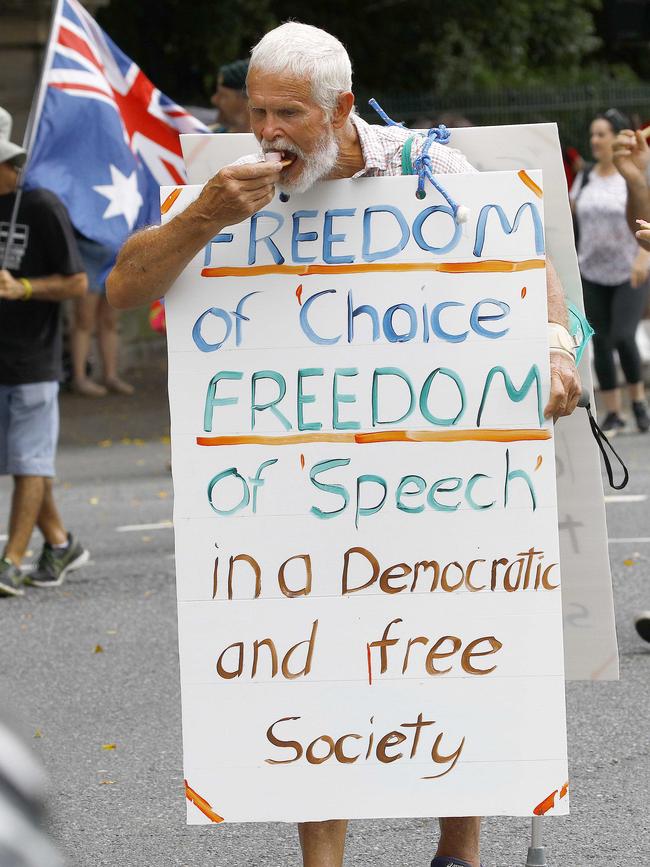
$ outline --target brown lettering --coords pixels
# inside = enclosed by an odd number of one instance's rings
[[[387,756],[386,749],[393,746],[397,746],[406,740],[406,735],[400,732],[392,731],[382,737],[377,746],[376,753],[378,760],[382,763],[390,763],[402,758],[403,754],[400,752],[392,756]]]
[[[447,770],[440,774],[422,777],[422,779],[435,779],[444,776],[453,769],[459,758],[463,749],[465,741],[465,736],[462,740],[456,751],[450,755],[446,756],[442,755],[438,749],[443,736],[441,732],[437,737],[432,748],[431,756],[433,761],[439,764],[443,764],[446,763],[453,758],[453,761],[451,765]]]
[[[471,661],[472,657],[485,656],[497,653],[503,647],[502,643],[493,636],[489,636],[476,639],[468,644],[463,653],[461,659],[461,663],[463,670],[472,675],[486,675],[491,673],[497,668],[496,664],[491,668],[483,670],[474,667]],[[483,642],[488,642],[491,649],[482,651],[473,649]]]
[[[245,562],[249,564],[253,570],[255,577],[255,599],[259,598],[261,591],[261,570],[257,561],[252,557],[246,554],[240,554],[234,557],[230,557],[228,581],[228,599],[233,600],[233,586],[234,564],[237,562]]]
[[[465,578],[465,582],[467,589],[471,592],[477,592],[485,589],[486,584],[479,587],[471,584],[471,577],[474,566],[478,563],[484,563],[487,561],[483,559],[477,559],[470,561],[467,568]]]
[[[225,679],[232,679],[241,676],[243,671],[244,659],[244,647],[243,642],[236,642],[225,648],[220,655],[217,662],[216,667],[219,676]],[[234,648],[238,648],[238,663],[237,667],[234,671],[228,670],[224,667],[224,658],[228,651]]]
[[[259,648],[262,646],[266,646],[270,652],[271,660],[271,677],[274,678],[278,672],[278,657],[275,645],[271,638],[267,638],[261,641],[255,640],[253,643],[253,657],[252,672],[251,676],[254,678],[257,672],[259,652]]]
[[[318,765],[328,760],[335,753],[335,745],[333,739],[327,735],[322,735],[310,743],[306,751],[305,756],[307,760],[310,764]],[[314,752],[316,746],[320,741],[324,742],[330,748],[327,754],[323,756],[316,756]]]
[[[302,717],[286,717],[276,721],[267,729],[266,736],[268,741],[273,745],[280,748],[291,748],[296,752],[295,758],[284,760],[265,759],[266,763],[274,765],[286,764],[294,762],[298,760],[302,757],[303,752],[301,744],[296,741],[283,741],[275,737],[273,730],[274,726],[281,722],[290,721],[297,721]]]
[[[341,736],[336,742],[335,747],[335,755],[337,762],[345,764],[351,764],[356,762],[360,756],[359,755],[353,756],[348,756],[344,753],[343,746],[344,741],[350,738],[361,740],[363,736],[353,733],[352,733]]]
[[[440,571],[439,563],[436,561],[420,561],[415,564],[414,571],[414,578],[411,587],[411,592],[414,592],[420,572],[421,570],[426,571],[430,569],[434,569],[434,575],[431,586],[430,592],[434,592],[437,588],[439,579]]]
[[[442,636],[429,651],[426,658],[426,670],[429,675],[438,675],[448,673],[451,669],[451,665],[449,668],[440,670],[436,669],[433,664],[434,660],[447,658],[452,656],[458,651],[462,644],[461,639],[455,636]],[[446,640],[452,642],[453,646],[453,650],[446,652],[437,652]]]
[[[399,593],[407,588],[407,584],[401,584],[396,587],[391,587],[389,583],[390,579],[399,579],[411,574],[411,569],[406,563],[401,563],[391,566],[382,572],[379,581],[379,585],[382,592],[389,594]]]
[[[278,572],[278,583],[281,591],[286,598],[295,598],[301,596],[306,596],[310,594],[312,585],[312,573],[311,558],[309,554],[299,554],[289,558],[282,563]],[[295,590],[290,590],[286,584],[285,575],[285,571],[288,564],[295,560],[302,560],[305,565],[305,587]]]
[[[342,578],[342,595],[344,595],[366,589],[376,581],[380,571],[378,560],[370,551],[362,547],[352,547],[345,552],[344,559],[344,566]],[[373,573],[371,577],[366,583],[354,588],[349,588],[348,583],[348,573],[350,557],[354,553],[358,554],[366,558],[372,567]]]
[[[446,564],[442,573],[441,586],[444,592],[453,592],[461,587],[465,581],[465,577],[463,568],[459,562],[455,561],[454,562]],[[457,584],[452,586],[447,582],[447,575],[448,571],[452,566],[456,567],[460,570],[461,576]]]
[[[294,645],[287,652],[282,663],[282,673],[285,678],[290,680],[295,679],[301,676],[307,676],[310,672],[319,620],[313,622],[310,638]],[[289,661],[297,649],[303,645],[307,645],[307,651],[306,660],[303,669],[296,672],[289,671]]]

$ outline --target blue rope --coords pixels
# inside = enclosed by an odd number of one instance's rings
[[[384,111],[375,99],[372,97],[369,101],[369,105],[373,108],[384,122],[389,126],[405,127],[403,122],[396,122],[391,119]]]
[[[435,178],[432,171],[432,161],[429,153],[431,146],[434,142],[444,145],[450,141],[450,132],[444,124],[428,130],[420,154],[413,162],[413,167],[418,177],[418,183],[416,195],[420,198],[425,198],[425,184],[427,179],[447,202],[452,210],[456,219],[459,206]],[[388,116],[375,99],[371,98],[368,103],[377,113],[382,120],[389,126],[404,127],[404,123],[397,123]]]
[[[413,162],[413,167],[418,177],[417,196],[422,199],[425,194],[424,190],[426,179],[430,182],[447,201],[455,216],[458,210],[458,205],[439,182],[435,178],[432,171],[432,161],[429,153],[432,143],[437,142],[444,144],[448,143],[450,136],[449,130],[445,126],[429,129],[419,156]]]

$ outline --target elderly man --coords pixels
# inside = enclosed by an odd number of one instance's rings
[[[247,84],[252,129],[263,151],[281,152],[281,161],[264,162],[261,155],[223,169],[206,184],[198,199],[166,225],[141,232],[130,239],[121,252],[107,285],[110,301],[120,308],[145,304],[165,293],[194,255],[227,226],[241,222],[273,201],[277,188],[295,193],[304,192],[318,180],[401,174],[403,145],[411,133],[403,128],[371,126],[354,113],[350,59],[341,43],[323,30],[293,22],[269,32],[252,51]],[[551,337],[551,392],[546,417],[569,414],[575,408],[581,389],[573,358],[562,345],[568,338],[566,309],[561,286],[552,265],[548,267],[548,313]],[[479,867],[480,818],[441,818],[441,839],[431,867]],[[344,820],[302,824],[299,829],[305,867],[340,867],[343,859],[346,824]],[[435,143],[430,150],[434,174],[474,172],[463,155]],[[411,151],[414,159],[419,153],[425,137],[417,135]]]

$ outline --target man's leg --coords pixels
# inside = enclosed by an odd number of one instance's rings
[[[347,826],[347,820],[331,820],[329,821],[299,823],[298,827],[301,847],[303,856],[303,867],[342,867]]]
[[[55,503],[53,493],[53,485],[51,477],[44,479],[44,494],[41,507],[37,519],[38,526],[44,537],[46,542],[53,546],[58,546],[67,544],[68,540],[68,535],[61,518]]]
[[[441,835],[436,855],[456,858],[466,861],[474,867],[480,867],[480,833],[481,817],[448,817],[440,819]]]
[[[24,556],[43,503],[45,484],[44,478],[36,476],[14,476],[14,487],[9,524],[9,537],[5,549],[4,556],[16,565],[20,565]]]

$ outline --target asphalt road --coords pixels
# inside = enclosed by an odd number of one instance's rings
[[[8,703],[23,718],[26,731],[51,776],[51,828],[70,864],[78,867],[164,865],[220,866],[299,864],[297,837],[293,826],[249,825],[185,826],[172,531],[168,528],[118,530],[123,527],[161,524],[171,519],[172,503],[164,372],[160,364],[140,375],[137,398],[90,402],[66,396],[56,496],[68,526],[91,549],[92,563],[55,590],[28,589],[23,599],[0,601],[0,632],[4,652],[0,675],[0,704]],[[650,649],[634,633],[633,616],[638,609],[650,609],[650,541],[610,543],[621,657],[621,682],[612,684],[572,683],[567,688],[572,796],[570,817],[545,821],[549,865],[570,867],[647,867],[650,863],[650,723]],[[350,827],[346,864],[379,867],[428,865],[435,847],[436,824],[421,819],[355,822]],[[483,839],[483,867],[525,865],[530,823],[524,819],[487,819]],[[616,500],[608,504],[610,539],[650,538],[650,500]],[[650,437],[633,434],[616,440],[632,472],[627,494],[650,494]],[[11,484],[0,479],[0,533],[6,522]]]

